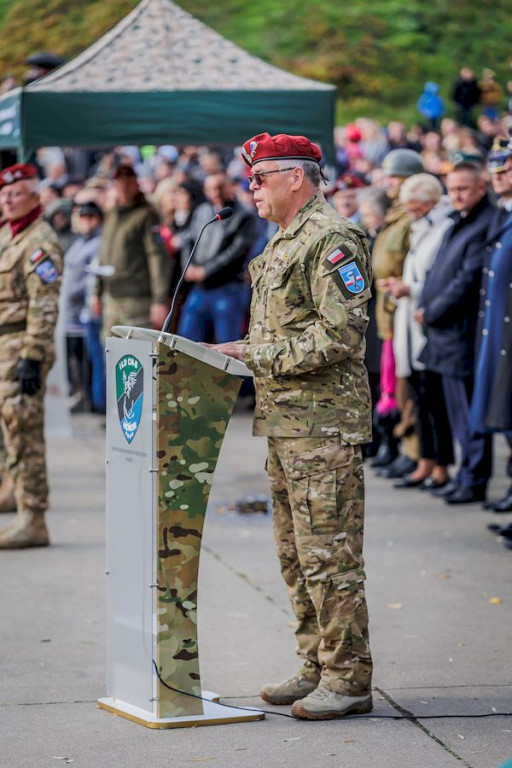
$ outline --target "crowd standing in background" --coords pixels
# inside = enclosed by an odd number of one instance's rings
[[[373,439],[364,449],[368,465],[403,491],[423,490],[450,504],[484,502],[486,508],[501,513],[512,512],[512,486],[502,500],[488,500],[487,491],[492,474],[493,433],[502,433],[512,453],[511,325],[512,311],[512,108],[512,83],[504,89],[488,68],[479,77],[469,67],[462,67],[448,99],[443,97],[436,83],[428,82],[416,105],[421,119],[410,127],[396,120],[384,126],[364,116],[335,130],[336,162],[322,191],[339,214],[364,230],[371,246],[374,279],[366,340],[366,359],[374,408]],[[246,330],[251,291],[247,267],[276,233],[275,225],[257,215],[250,190],[249,171],[240,158],[240,148],[161,145],[140,147],[123,146],[101,151],[52,147],[37,150],[37,205],[65,256],[60,302],[68,357],[69,405],[71,411],[105,411],[104,339],[113,324],[161,328],[182,271],[202,226],[227,204],[234,215],[207,230],[185,274],[170,329],[194,340],[220,343],[242,338]],[[512,549],[512,526],[493,526]],[[2,242],[9,241],[10,213],[3,209]],[[9,473],[2,469],[2,495],[8,495]],[[456,119],[446,116],[449,99],[455,107]],[[3,156],[3,168],[14,162]],[[512,457],[507,468],[512,479]],[[3,90],[13,86],[4,80]]]

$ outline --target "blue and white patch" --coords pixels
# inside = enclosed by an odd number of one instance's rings
[[[35,272],[44,284],[51,284],[58,278],[59,274],[57,269],[53,263],[50,258],[47,257],[44,261],[38,264],[35,268]]]
[[[349,292],[353,294],[358,294],[364,291],[366,287],[366,282],[358,266],[355,261],[352,261],[347,264],[339,268],[338,272],[342,280],[344,285]]]

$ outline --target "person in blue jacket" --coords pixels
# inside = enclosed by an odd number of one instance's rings
[[[428,121],[428,127],[433,130],[437,129],[440,119],[443,115],[445,110],[444,103],[439,94],[440,87],[436,82],[426,81],[423,92],[420,96],[417,103],[417,109],[420,115]]]

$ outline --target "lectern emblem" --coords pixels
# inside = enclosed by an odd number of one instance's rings
[[[143,366],[137,358],[131,355],[124,355],[116,365],[116,393],[119,419],[121,427],[127,442],[131,443],[138,429],[141,417],[143,398]]]

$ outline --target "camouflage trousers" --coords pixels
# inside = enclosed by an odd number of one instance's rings
[[[22,334],[10,334],[0,337],[0,424],[4,443],[5,463],[13,478],[17,508],[33,512],[44,512],[48,506],[48,488],[45,452],[44,421],[44,408],[45,382],[49,367],[44,367],[42,373],[43,386],[34,396],[21,394],[19,383],[14,381],[22,340]]]
[[[297,651],[303,662],[302,673],[311,679],[321,675],[321,685],[335,692],[356,696],[366,695],[371,689],[372,662],[369,645],[368,616],[364,590],[364,563],[362,555],[364,512],[364,477],[360,446],[342,444],[339,437],[315,438],[270,438],[267,468],[271,485],[274,514],[274,534],[281,570],[298,624],[296,631]]]
[[[105,338],[111,336],[111,327],[117,325],[126,325],[138,327],[151,327],[150,315],[151,297],[115,297],[105,294],[103,297],[103,333]]]

